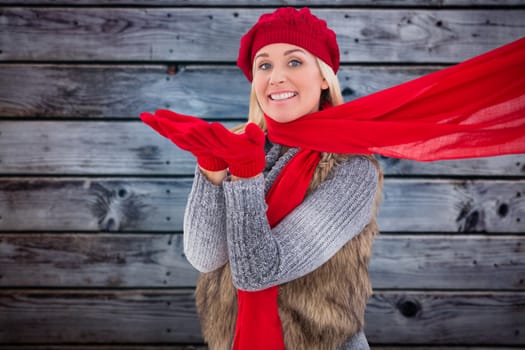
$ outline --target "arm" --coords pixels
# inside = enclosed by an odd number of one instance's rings
[[[228,261],[225,219],[226,215],[224,193],[222,185],[215,184],[216,177],[220,177],[220,174],[213,174],[211,179],[209,174],[204,175],[203,171],[197,168],[191,192],[190,193],[184,216],[184,233],[183,237],[184,251],[187,259],[195,268],[201,272],[210,272],[222,266]]]
[[[377,188],[378,176],[377,170],[372,162],[362,157],[353,157],[334,169],[332,176],[323,183],[274,228],[270,229],[266,216],[266,204],[264,200],[264,180],[261,175],[255,178],[224,183],[227,213],[227,231],[228,247],[234,284],[240,289],[249,290],[260,290],[301,277],[316,269],[331,258],[342,246],[360,232],[371,219],[374,196]]]

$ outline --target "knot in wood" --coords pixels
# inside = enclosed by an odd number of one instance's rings
[[[414,317],[420,312],[421,308],[421,306],[419,302],[411,300],[403,300],[399,302],[398,301],[397,307],[401,313],[402,314],[406,317],[410,318]]]

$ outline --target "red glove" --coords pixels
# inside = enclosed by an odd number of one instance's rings
[[[146,124],[163,136],[169,139],[182,149],[190,152],[196,156],[198,164],[204,169],[211,171],[219,171],[227,168],[227,163],[223,160],[212,155],[210,146],[209,139],[215,137],[211,131],[210,124],[198,118],[178,114],[168,110],[156,110],[155,115],[145,112],[140,114],[140,119]]]
[[[234,133],[227,129],[220,123],[215,122],[211,124],[212,133],[217,137],[210,139],[212,148],[213,155],[225,160],[228,164],[230,173],[238,177],[246,178],[255,176],[263,171],[265,164],[265,154],[264,150],[265,138],[264,134],[260,128],[254,123],[250,123],[246,125],[245,132],[241,134]]]

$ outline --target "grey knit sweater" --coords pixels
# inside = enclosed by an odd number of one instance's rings
[[[360,232],[370,221],[373,201],[378,181],[377,169],[371,161],[363,157],[353,157],[334,168],[331,175],[297,207],[272,229],[267,222],[265,195],[287,162],[297,153],[298,149],[291,149],[279,158],[281,146],[273,144],[266,156],[266,168],[265,173],[254,178],[235,181],[226,180],[220,185],[213,185],[197,168],[192,189],[188,199],[184,220],[184,251],[189,262],[201,272],[210,272],[230,262],[234,286],[244,290],[259,290],[284,283],[308,274],[326,262],[351,239]],[[339,349],[368,349],[367,340],[361,331]]]

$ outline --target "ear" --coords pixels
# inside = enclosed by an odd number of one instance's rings
[[[328,83],[324,77],[321,85],[321,90],[327,90],[329,88]]]

